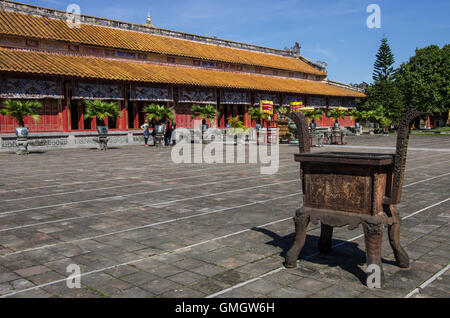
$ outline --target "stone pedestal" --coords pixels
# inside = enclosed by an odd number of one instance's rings
[[[19,149],[17,150],[16,154],[21,155],[25,155],[29,154],[28,147],[29,143],[27,138],[17,138],[17,145]]]

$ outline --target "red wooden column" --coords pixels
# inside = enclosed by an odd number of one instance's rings
[[[62,116],[62,128],[63,132],[68,132],[69,130],[69,114],[67,102],[66,100],[63,101]]]
[[[118,128],[122,130],[127,130],[128,128],[128,106],[126,101],[120,102],[121,104],[121,111],[120,124]]]
[[[249,108],[246,104],[244,107],[244,123],[247,128],[251,128],[252,125],[250,116],[249,111],[248,113]]]
[[[134,117],[133,121],[134,125],[134,128],[137,129],[139,128],[139,108],[137,102],[133,102],[133,111]]]
[[[96,131],[97,129],[97,118],[95,117],[91,119],[91,130],[92,130]]]
[[[219,127],[221,128],[225,128],[225,107],[226,107],[225,105],[221,105],[221,109],[219,121]]]
[[[84,108],[82,103],[80,102],[82,101],[77,101],[78,113],[78,130],[84,130]]]
[[[220,120],[219,116],[216,116],[215,121],[215,126],[216,128],[220,128]],[[216,111],[219,115],[221,113],[219,113],[220,111],[219,104],[217,104],[215,105]]]

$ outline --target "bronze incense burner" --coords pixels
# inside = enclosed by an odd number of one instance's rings
[[[401,218],[393,206],[400,204],[410,130],[413,120],[426,113],[409,111],[402,120],[398,132],[396,154],[376,154],[333,152],[310,153],[310,138],[306,118],[300,113],[291,113],[290,117],[296,123],[298,132],[300,153],[295,155],[295,160],[300,163],[300,173],[303,190],[303,207],[297,211],[294,218],[296,234],[295,241],[293,245],[286,255],[285,264],[286,268],[293,268],[297,266],[298,257],[305,243],[307,227],[310,222],[316,224],[321,223],[321,234],[319,242],[319,249],[321,253],[328,253],[332,247],[332,236],[334,227],[348,226],[350,230],[356,229],[362,224],[364,230],[366,250],[366,259],[368,267],[373,264],[379,266],[380,274],[380,288],[384,283],[384,276],[381,259],[381,252],[383,228],[387,225],[390,244],[393,250],[397,265],[402,268],[409,268],[409,257],[401,245],[400,238]]]

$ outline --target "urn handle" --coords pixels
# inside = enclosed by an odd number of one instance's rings
[[[296,125],[297,129],[298,139],[299,143],[299,147],[300,153],[307,153],[311,151],[310,148],[310,137],[308,125],[307,121],[305,117],[302,113],[298,112],[292,112],[286,115],[293,120]]]
[[[427,115],[432,115],[428,112],[421,112],[414,110],[409,110],[402,119],[399,126],[397,134],[397,139],[396,152],[394,164],[393,177],[393,182],[392,193],[390,203],[394,205],[400,203],[401,199],[403,183],[404,176],[406,163],[408,146],[411,127],[415,119]]]

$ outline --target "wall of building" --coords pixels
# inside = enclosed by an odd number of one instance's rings
[[[289,106],[291,101],[301,101],[307,106],[326,109],[330,107],[354,107],[354,99],[333,98],[322,96],[313,96],[258,92],[225,90],[213,88],[197,87],[148,86],[138,87],[138,84],[131,85],[126,83],[66,80],[59,78],[37,77],[25,77],[18,75],[2,75],[0,79],[0,103],[7,98],[25,99],[38,99],[42,101],[43,106],[39,113],[41,117],[40,122],[34,122],[30,117],[24,120],[31,133],[50,132],[73,132],[96,131],[97,123],[95,119],[84,119],[85,109],[83,98],[98,99],[117,102],[122,115],[116,119],[108,119],[107,123],[112,131],[125,131],[139,128],[144,122],[143,108],[150,103],[155,103],[169,107],[174,107],[176,114],[175,119],[178,127],[194,128],[194,121],[191,117],[191,108],[193,104],[213,104],[219,112],[216,122],[208,124],[221,128],[225,128],[229,118],[239,116],[247,127],[254,127],[255,123],[251,121],[248,112],[249,107],[259,105],[259,100],[272,100],[277,107],[282,105]],[[14,119],[0,114],[0,134],[13,133],[17,124]],[[330,119],[325,117],[317,122],[318,126],[331,126],[335,123]],[[354,126],[354,120],[347,118],[341,122],[341,126]],[[138,88],[142,90],[133,96],[130,91]],[[147,96],[156,96],[154,101]],[[137,100],[143,96],[144,100]],[[44,94],[42,99],[39,94]]]

